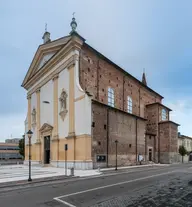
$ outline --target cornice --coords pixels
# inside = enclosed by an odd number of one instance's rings
[[[60,66],[54,71],[50,74],[38,84],[31,90],[28,93],[28,95],[30,95],[34,93],[37,89],[42,87],[44,85],[49,81],[55,77],[55,76],[57,77],[60,72],[72,65],[75,64],[74,60],[75,60],[73,56],[72,56],[67,60]]]
[[[59,51],[57,53],[53,58],[49,61],[35,74],[34,75],[24,86],[24,88],[28,90],[31,86],[35,84],[35,82],[36,82],[55,66],[66,56],[74,49],[79,49],[80,44],[74,44],[74,42],[70,41]]]

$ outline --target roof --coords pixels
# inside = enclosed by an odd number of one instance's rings
[[[114,107],[108,106],[110,105],[105,104],[93,99],[92,102],[94,102],[100,105],[102,105],[113,110],[115,110],[123,113],[129,115],[138,119],[140,119],[144,121],[146,121],[148,120],[144,118],[130,113],[124,111]]]
[[[161,103],[157,102],[154,103],[148,104],[147,103],[146,107],[153,106],[151,105],[156,105],[156,104],[161,106],[167,109],[167,110],[171,111],[173,110],[169,108]]]
[[[129,73],[113,62],[105,56],[92,47],[88,44],[84,42],[85,47],[86,46],[96,53],[97,53],[97,55],[105,60],[109,63],[111,64],[116,68],[122,72],[126,75],[130,77],[138,83],[145,88],[158,96],[163,99],[164,97],[159,94],[150,88],[139,80],[137,79]]]
[[[162,121],[157,124],[171,123],[174,124],[178,126],[179,126],[181,125],[170,120],[166,120],[168,121]]]
[[[185,138],[190,139],[192,139],[192,137],[191,137],[184,135],[178,135],[178,138],[185,139]]]

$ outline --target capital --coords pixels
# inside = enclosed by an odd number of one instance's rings
[[[40,93],[40,88],[37,88],[36,93]]]
[[[54,74],[53,78],[51,79],[54,81],[59,78],[59,74]]]
[[[28,100],[31,99],[31,94],[28,94],[27,97]]]

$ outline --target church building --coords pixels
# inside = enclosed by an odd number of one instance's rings
[[[68,166],[77,169],[89,169],[114,166],[116,161],[116,148],[117,150],[117,159],[119,167],[138,163],[141,154],[143,158],[143,162],[168,163],[176,162],[178,153],[177,144],[178,124],[170,120],[169,114],[171,110],[162,103],[163,97],[152,89],[147,86],[146,78],[144,73],[141,81],[137,79],[86,43],[86,40],[76,31],[77,25],[74,17],[71,23],[72,30],[69,35],[65,36],[53,41],[50,38],[50,33],[46,31],[43,36],[43,44],[38,47],[27,73],[23,81],[22,86],[27,91],[28,111],[25,126],[26,132],[30,129],[33,133],[31,140],[31,154],[32,164],[49,165],[59,167],[63,167],[66,160]],[[25,162],[28,162],[29,150],[29,144],[27,134],[25,137]]]

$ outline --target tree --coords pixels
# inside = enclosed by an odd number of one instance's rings
[[[25,155],[25,138],[24,137],[26,136],[23,135],[23,138],[19,140],[19,151],[20,155],[24,156],[23,157],[24,159]]]
[[[187,154],[187,150],[186,149],[182,144],[179,148],[179,153],[182,157],[182,164],[183,162],[183,157]]]

